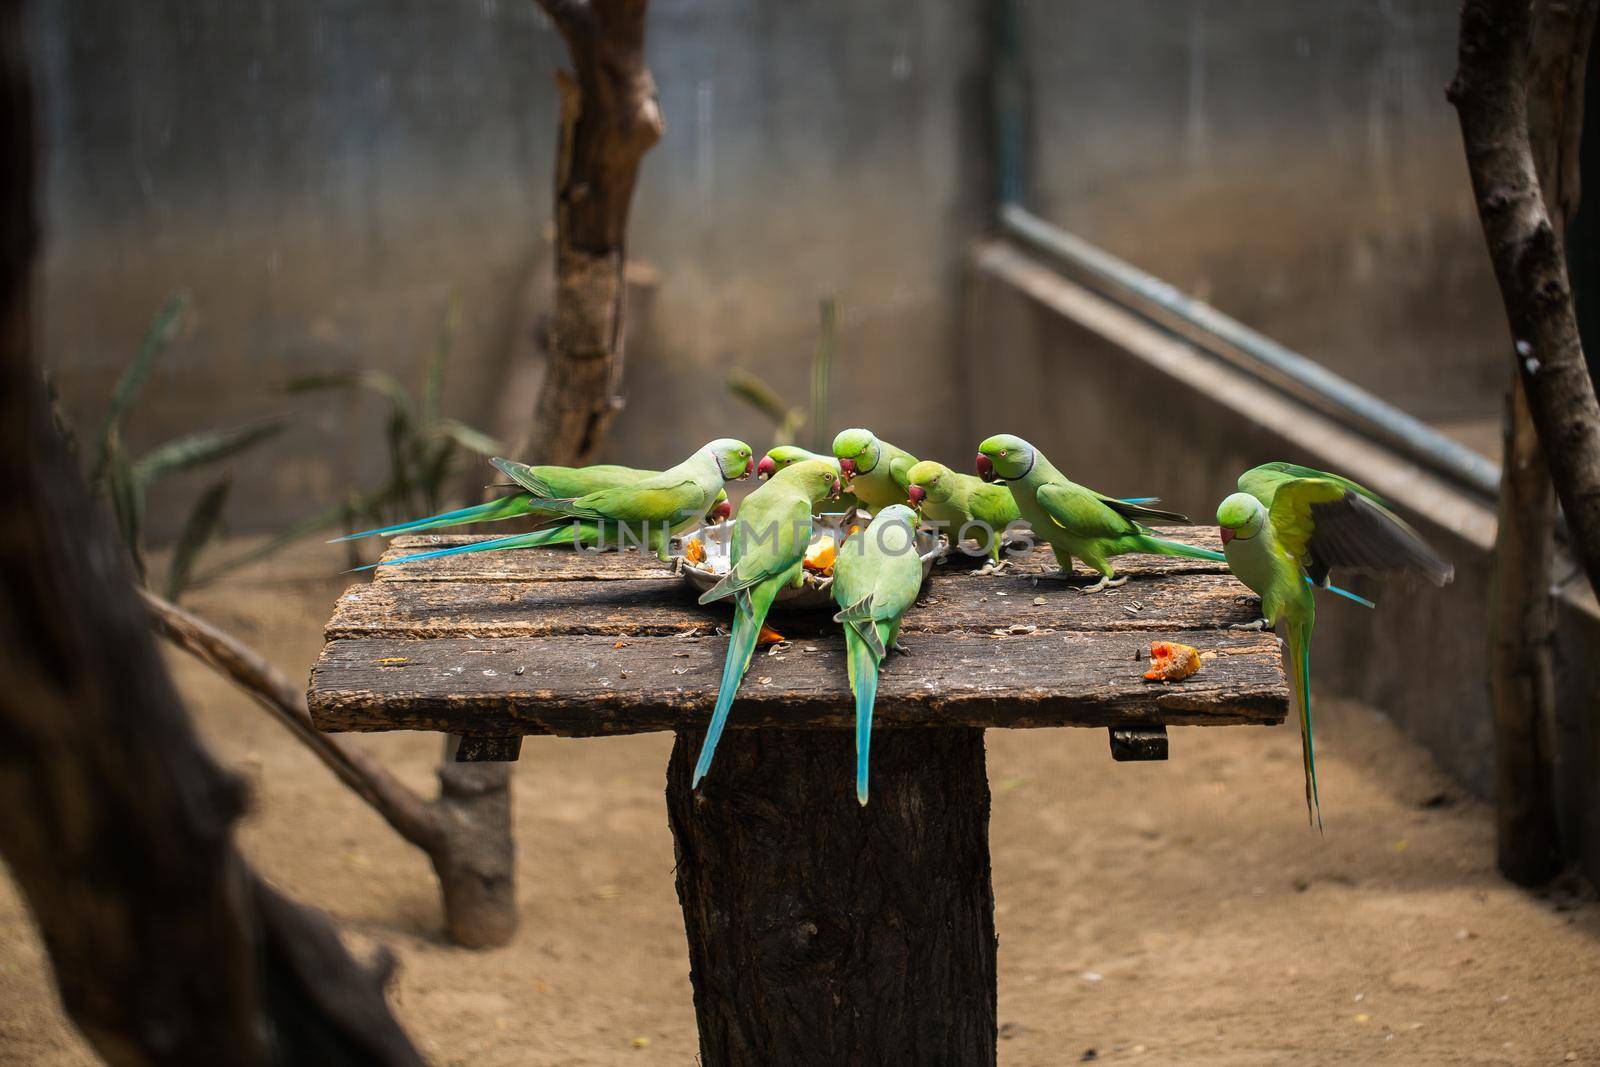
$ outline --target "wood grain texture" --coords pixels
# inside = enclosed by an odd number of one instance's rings
[[[693,589],[648,557],[537,550],[452,558],[420,566],[414,578],[390,577],[354,586],[342,597],[325,631],[329,642],[313,673],[308,703],[323,730],[424,729],[497,736],[533,733],[586,736],[670,730],[702,724],[714,702],[730,615],[726,605],[697,606]],[[1258,617],[1257,599],[1215,563],[1144,556],[1119,559],[1131,581],[1119,589],[1083,596],[1072,584],[1041,576],[1055,570],[1046,553],[1038,550],[1012,574],[976,575],[976,563],[960,558],[935,569],[902,631],[913,655],[891,658],[880,685],[876,718],[881,726],[1019,727],[1273,723],[1284,718],[1287,691],[1274,639],[1227,628]],[[758,653],[736,703],[732,726],[849,727],[852,715],[839,632],[826,611],[794,611],[771,616],[790,644],[776,654]],[[1144,653],[1156,638],[1220,652],[1192,679],[1166,688],[1143,681]],[[402,538],[396,552],[468,538]],[[1199,544],[1216,540],[1212,531],[1183,531]]]
[[[697,792],[689,785],[703,730],[680,731],[668,769],[668,813],[676,848],[676,877],[686,925],[702,1062],[710,1067],[830,1064],[994,1064],[996,1051],[996,944],[987,836],[990,802],[981,730],[883,731],[872,740],[872,802],[862,808],[854,797],[854,739],[844,731],[733,730],[723,738],[713,767]]]
[[[727,642],[724,637],[632,639],[577,634],[552,640],[464,639],[364,639],[330,641],[313,672],[310,703],[315,722],[324,730],[419,729],[497,735],[519,733],[585,736],[650,732],[703,724],[713,704]],[[1187,725],[1281,722],[1288,702],[1276,641],[1269,635],[1224,631],[1175,631],[1117,634],[1056,631],[1001,637],[971,633],[906,635],[912,655],[892,657],[881,676],[874,722],[881,726],[976,726],[1014,728],[1152,723]],[[847,727],[854,721],[840,637],[794,642],[778,656],[758,652],[734,708],[730,726]],[[1148,642],[1169,639],[1219,652],[1201,672],[1178,684],[1160,685],[1142,680]]]
[[[732,609],[725,604],[698,606],[694,591],[683,580],[670,577],[500,583],[457,581],[367,583],[350,588],[339,602],[324,632],[328,640],[363,637],[549,637],[568,634],[634,636],[709,633],[730,623]],[[1030,626],[1087,632],[1216,629],[1259,617],[1258,598],[1229,574],[1196,573],[1174,582],[1170,575],[1132,574],[1126,586],[1085,596],[1071,583],[1026,574],[982,576],[936,568],[905,622],[906,634]],[[827,611],[777,611],[771,623],[783,633],[814,634],[835,630]]]

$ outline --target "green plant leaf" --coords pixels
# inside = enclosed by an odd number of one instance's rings
[[[796,432],[804,424],[806,416],[804,409],[787,406],[773,389],[758,377],[737,367],[729,374],[726,384],[732,394],[765,415],[776,424],[773,441],[774,445],[792,443]]]
[[[186,589],[190,587],[190,580],[196,560],[204,547],[220,531],[222,515],[232,484],[230,479],[225,478],[209,486],[191,509],[176,543],[166,582],[166,597],[176,604]]]
[[[134,466],[130,463],[122,446],[120,433],[114,425],[106,439],[106,485],[119,535],[131,558],[138,580],[142,583],[145,577],[145,566],[142,553],[142,526],[144,511],[144,487]]]
[[[826,453],[831,453],[831,441],[823,440],[829,425],[829,400],[832,364],[837,342],[838,308],[836,299],[830,295],[820,301],[821,324],[818,343],[812,359],[810,409],[808,423],[811,433],[811,450]]]
[[[425,427],[431,428],[440,421],[444,374],[449,355],[452,351],[460,320],[459,298],[453,292],[447,302],[441,318],[438,341],[425,378],[422,405],[422,422]]]
[[[403,411],[409,420],[411,413],[411,401],[403,385],[391,375],[381,371],[351,371],[300,376],[289,380],[283,387],[286,392],[293,394],[360,388],[364,388],[385,398],[397,409]]]
[[[148,485],[167,475],[210,464],[240,453],[281,432],[285,424],[280,420],[271,420],[228,429],[198,432],[174,439],[156,447],[138,460],[135,467],[144,484]]]
[[[188,302],[187,294],[180,291],[172,294],[153,317],[132,360],[124,369],[113,390],[98,440],[96,465],[90,476],[90,486],[99,484],[105,476],[113,434],[120,434],[122,420],[136,401],[148,379],[155,357],[176,335]]]
[[[503,444],[490,436],[454,419],[444,419],[440,425],[440,431],[460,446],[476,454],[487,457],[504,454],[507,450]]]

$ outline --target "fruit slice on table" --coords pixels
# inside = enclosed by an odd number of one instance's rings
[[[1194,647],[1173,642],[1153,641],[1150,647],[1150,669],[1142,675],[1147,680],[1167,682],[1181,680],[1194,674],[1201,669],[1201,655]]]

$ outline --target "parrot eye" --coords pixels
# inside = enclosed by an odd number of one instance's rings
[[[1008,453],[1006,449],[1001,449],[998,454],[1001,458],[1006,457]]]

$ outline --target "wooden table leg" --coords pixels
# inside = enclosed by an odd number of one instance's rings
[[[878,730],[872,740],[871,803],[863,809],[854,796],[854,740],[849,730],[732,729],[723,736],[713,767],[697,794],[688,787],[703,731],[679,730],[668,770],[668,812],[677,850],[677,886],[685,917],[703,1064],[709,1066],[802,1064],[993,1064],[996,1056],[996,944],[988,841],[989,797],[982,730],[966,728]]]

